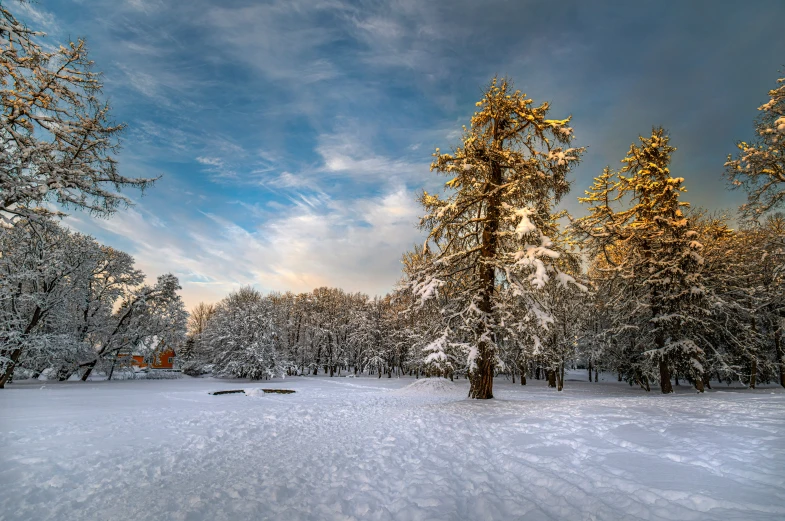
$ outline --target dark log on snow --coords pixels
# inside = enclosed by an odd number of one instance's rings
[[[287,394],[291,394],[296,392],[294,390],[280,389],[260,389],[265,393]],[[208,394],[214,395],[233,394],[245,393],[245,390],[241,389],[236,390],[230,390],[216,391]]]

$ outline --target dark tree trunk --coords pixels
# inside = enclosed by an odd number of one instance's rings
[[[12,379],[15,367],[22,353],[22,347],[20,346],[12,351],[9,357],[10,360],[7,364],[4,373],[0,377],[0,389],[4,389],[6,383],[10,382]],[[24,330],[23,337],[29,335],[45,315],[45,313],[41,308],[37,306],[30,321]]]
[[[749,386],[752,390],[756,388],[757,372],[757,359],[756,357],[757,353],[753,352],[750,358],[751,367],[750,368],[750,381]],[[757,333],[757,329],[755,317],[752,317],[752,330]]]
[[[595,365],[594,376],[594,382],[597,383],[598,381],[598,370],[596,366]]]
[[[65,365],[59,368],[57,372],[57,377],[58,381],[67,381],[70,377],[72,373],[72,367]]]
[[[93,360],[93,361],[87,364],[85,364],[86,368],[86,369],[84,373],[81,378],[81,381],[87,381],[88,378],[92,372],[94,368],[97,363],[97,360]]]
[[[478,351],[475,368],[471,372],[469,397],[476,399],[493,399],[494,349],[495,347],[489,338],[493,331],[493,299],[496,289],[496,274],[495,267],[491,264],[497,257],[497,234],[500,220],[501,202],[501,193],[495,188],[502,185],[503,178],[501,166],[495,161],[491,159],[490,166],[490,177],[487,189],[493,190],[487,201],[487,208],[482,233],[480,255],[484,262],[480,267],[480,280],[482,291],[478,307],[492,324],[485,322],[479,325],[478,336]],[[502,143],[498,138],[499,129],[496,122],[494,128],[494,141],[493,146],[501,148]]]
[[[703,375],[697,375],[697,376],[694,380],[694,384],[697,391],[701,393],[705,391],[704,384],[704,379]]]
[[[673,393],[673,388],[671,383],[671,379],[670,370],[668,366],[668,363],[665,357],[661,357],[659,361],[660,382],[662,394],[668,394]]]
[[[781,317],[776,317],[777,322],[774,328],[773,334],[775,347],[775,353],[778,371],[779,383],[782,387],[785,387],[785,360],[783,360],[782,340]]]
[[[0,377],[0,389],[4,388],[6,383],[9,383],[12,377],[14,369],[20,357],[22,352],[22,348],[18,348],[11,352],[10,361],[7,366],[5,371]]]
[[[547,369],[546,371],[548,384],[548,387],[556,388],[556,371],[551,369]]]
[[[477,362],[477,369],[470,374],[470,388],[469,397],[475,399],[489,399],[493,398],[492,390],[493,384],[493,374],[492,357],[487,356],[487,351],[488,347],[486,346],[486,356],[479,356]]]

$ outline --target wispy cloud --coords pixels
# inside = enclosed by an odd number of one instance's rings
[[[457,143],[483,86],[493,74],[509,74],[535,101],[551,101],[555,117],[573,114],[578,144],[591,147],[574,175],[574,192],[581,193],[606,163],[616,164],[638,134],[658,123],[672,128],[677,151],[673,168],[686,177],[692,201],[705,206],[735,204],[718,180],[722,160],[736,139],[747,138],[757,103],[770,85],[785,53],[785,41],[763,39],[760,34],[778,34],[785,5],[772,1],[762,10],[726,2],[707,11],[702,4],[685,3],[663,9],[659,2],[599,5],[583,2],[549,3],[523,1],[316,0],[226,1],[98,0],[78,3],[55,1],[18,7],[28,22],[50,33],[50,43],[60,43],[73,34],[85,34],[118,120],[128,123],[119,160],[123,174],[164,178],[132,209],[100,222],[76,213],[67,222],[131,253],[151,276],[173,270],[183,281],[188,302],[215,301],[241,284],[255,284],[264,290],[308,290],[323,284],[376,293],[387,291],[400,274],[399,254],[421,239],[416,223],[415,192],[440,190],[444,180],[428,171],[434,146],[446,149]],[[573,197],[564,202],[575,214],[581,211]]]
[[[268,212],[264,224],[247,229],[224,217],[210,213],[201,213],[200,217],[182,221],[171,219],[161,220],[142,203],[120,215],[107,220],[93,220],[81,214],[72,215],[65,221],[72,227],[98,235],[121,245],[134,254],[140,267],[151,277],[172,271],[180,278],[186,302],[191,306],[202,300],[217,301],[230,290],[245,285],[253,285],[267,291],[308,291],[320,285],[340,286],[348,290],[381,294],[386,292],[400,276],[400,254],[421,239],[415,227],[418,211],[411,192],[401,188],[377,197],[338,201],[324,195],[313,197],[302,195],[277,213]]]

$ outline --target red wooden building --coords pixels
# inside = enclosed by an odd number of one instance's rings
[[[173,349],[167,349],[156,354],[151,364],[149,364],[144,360],[144,356],[137,353],[132,354],[132,365],[139,368],[164,369],[174,369],[175,365],[176,354]]]

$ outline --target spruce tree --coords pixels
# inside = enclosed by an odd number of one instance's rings
[[[733,188],[743,187],[748,195],[748,202],[740,207],[743,216],[755,218],[774,208],[781,207],[785,202],[785,78],[779,78],[777,87],[769,91],[769,100],[758,108],[761,113],[755,123],[755,139],[750,143],[742,141],[737,143],[738,152],[735,157],[729,155],[726,164],[726,176],[730,181]]]
[[[641,146],[633,144],[623,162],[625,166],[617,174],[606,168],[580,201],[590,205],[590,214],[576,222],[576,228],[585,238],[590,252],[594,258],[601,258],[601,272],[614,274],[613,282],[623,281],[624,289],[615,293],[617,314],[625,323],[617,326],[617,330],[623,332],[617,340],[631,335],[636,345],[643,346],[646,358],[656,364],[663,394],[672,392],[670,379],[673,368],[688,374],[699,391],[703,391],[703,353],[696,334],[706,318],[705,293],[701,278],[702,246],[681,209],[689,204],[678,199],[684,191],[682,178],[671,177],[669,166],[671,155],[675,149],[669,145],[669,139],[663,128],[655,128],[649,138],[640,137]],[[624,255],[613,254],[623,250]]]
[[[445,197],[424,192],[419,200],[427,212],[420,225],[429,232],[421,267],[412,277],[413,288],[422,300],[433,298],[440,292],[447,295],[441,308],[445,326],[443,332],[453,345],[462,345],[467,354],[471,398],[488,399],[493,397],[492,381],[497,360],[497,336],[500,319],[509,305],[524,307],[527,321],[546,327],[551,320],[530,295],[541,290],[557,270],[552,261],[559,255],[550,238],[557,232],[552,208],[569,190],[567,174],[579,161],[584,149],[568,147],[573,137],[569,119],[546,119],[551,106],[547,102],[537,106],[507,80],[494,78],[485,90],[468,129],[464,126],[463,143],[448,154],[436,149],[431,169],[450,177]],[[504,298],[507,292],[516,299]]]

